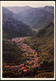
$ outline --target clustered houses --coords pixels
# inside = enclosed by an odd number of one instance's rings
[[[35,68],[40,66],[41,65],[37,63],[38,61],[38,59],[37,54],[35,50],[31,49],[31,47],[24,43],[23,42],[26,38],[27,37],[22,38],[24,37],[20,38],[16,38],[11,40],[14,41],[16,44],[17,42],[19,46],[20,45],[21,48],[25,51],[24,55],[27,56],[27,60],[25,61],[27,61],[27,65],[22,64],[15,66],[10,66],[8,65],[4,67],[7,68],[12,68],[10,69],[14,68],[18,69],[18,73],[20,69],[24,71],[22,72],[26,72],[30,70],[26,67],[29,67],[30,64],[32,68]]]
[[[15,68],[20,68],[24,66],[24,64],[19,64],[21,65],[10,66],[8,65],[3,67],[8,68],[12,68],[10,69]]]
[[[22,72],[25,72],[29,70],[30,69],[28,69],[23,65],[25,64],[19,64],[21,65],[9,66],[10,65],[4,66],[6,69],[12,69],[13,71],[17,69],[19,73],[20,69],[24,71]]]

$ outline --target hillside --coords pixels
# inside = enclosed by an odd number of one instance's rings
[[[14,43],[9,40],[5,39],[3,41],[3,65],[15,65],[15,62],[17,66],[18,65],[25,62],[26,61],[26,57],[23,56],[23,52],[24,53],[19,47],[20,46],[18,46]],[[19,57],[20,57],[20,58],[19,59]]]
[[[54,24],[53,23],[49,23],[48,27],[47,25],[46,28],[44,28],[37,33],[39,34],[35,35],[40,39],[42,40],[40,45],[40,47],[42,43],[42,45],[45,44],[43,47],[44,50],[43,50],[44,51],[45,50],[46,51],[50,53],[50,54],[54,54]],[[39,43],[38,42],[38,44],[39,44]],[[44,49],[44,48],[45,48],[46,49]]]
[[[32,28],[35,29],[41,29],[45,27],[48,23],[54,20],[54,7],[50,6],[44,6],[46,7],[34,8],[30,8],[26,10],[23,9],[23,11],[14,15],[14,19],[15,17],[18,21],[19,20],[28,25]],[[20,11],[21,8],[17,9]],[[23,8],[24,8],[24,7],[23,6]]]
[[[33,33],[33,31],[29,28],[31,27],[13,18],[13,13],[8,10],[9,9],[3,8],[3,34],[5,35],[3,35],[6,39],[6,37],[10,38],[15,37],[28,36],[32,35]]]

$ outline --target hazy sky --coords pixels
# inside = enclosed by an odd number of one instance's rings
[[[50,6],[54,6],[55,2],[56,1],[2,1],[2,6],[28,6],[35,7],[39,7]]]

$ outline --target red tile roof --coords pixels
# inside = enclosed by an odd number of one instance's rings
[[[22,70],[25,72],[27,72],[27,69]]]
[[[20,68],[23,69],[25,69],[25,67]]]
[[[8,64],[7,66],[3,66],[6,67],[10,67]]]

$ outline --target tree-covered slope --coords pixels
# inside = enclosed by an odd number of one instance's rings
[[[42,29],[42,31],[41,29],[37,35],[38,38],[42,40],[40,44],[41,47],[41,43],[43,45],[44,44],[43,48],[44,47],[43,49],[45,50],[51,54],[53,54],[54,50],[54,24],[53,23],[49,23],[49,25],[45,28]],[[46,48],[45,47],[46,45]],[[44,49],[44,48],[45,48],[45,49]]]
[[[9,41],[11,40],[4,39],[3,42],[3,65],[18,65],[24,63],[26,61],[26,57],[23,56],[23,52],[24,53],[19,47],[20,46],[18,46],[13,42]]]

